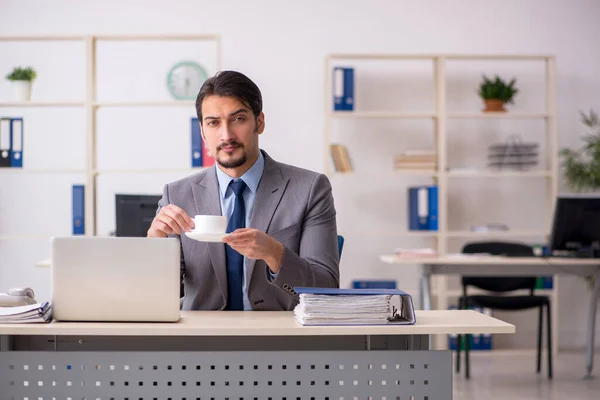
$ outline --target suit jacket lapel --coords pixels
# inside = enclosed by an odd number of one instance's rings
[[[267,232],[274,214],[286,188],[289,178],[283,176],[281,171],[276,162],[263,152],[265,159],[265,165],[262,177],[258,187],[254,202],[253,213],[251,217],[250,226],[263,232]],[[247,283],[249,286],[256,262],[257,260],[247,259]]]
[[[198,183],[191,183],[197,215],[222,215],[219,196],[218,182],[214,165],[203,177]],[[227,298],[227,281],[226,270],[225,247],[223,243],[205,243],[208,247],[212,265],[223,297],[223,303],[226,304]]]

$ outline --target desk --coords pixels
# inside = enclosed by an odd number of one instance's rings
[[[515,326],[469,310],[451,311],[416,311],[417,323],[412,326],[335,326],[305,327],[297,323],[290,312],[183,312],[179,323],[54,323],[35,325],[0,325],[0,335],[4,343],[0,353],[0,392],[3,398],[33,399],[72,398],[132,400],[203,399],[328,399],[379,398],[452,399],[452,354],[448,351],[429,351],[428,334],[489,333],[514,333]]]
[[[593,369],[595,325],[598,298],[600,291],[600,260],[594,259],[548,258],[528,257],[524,258],[493,256],[472,256],[460,255],[413,259],[409,259],[391,255],[383,255],[380,260],[390,264],[422,264],[421,293],[421,303],[424,309],[431,309],[430,277],[434,274],[448,274],[486,276],[536,276],[560,274],[576,275],[584,277],[591,276],[596,277],[590,300],[588,311],[588,321],[586,345],[586,363],[587,373],[586,378],[591,378],[591,373]]]

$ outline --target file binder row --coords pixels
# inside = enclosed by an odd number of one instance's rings
[[[409,230],[421,230],[438,231],[438,190],[437,186],[419,186],[408,188],[408,194],[409,198],[408,204]]]
[[[191,159],[192,167],[208,167],[213,166],[215,162],[214,158],[209,154],[207,149],[203,142],[199,125],[198,118],[192,116],[191,121]]]
[[[4,117],[0,119],[0,167],[6,167],[23,168],[23,118],[14,118]]]
[[[10,167],[23,168],[23,126],[24,128],[23,118],[4,117],[0,119],[0,167]],[[214,165],[215,160],[209,153],[202,140],[200,129],[197,118],[191,118],[191,159],[192,167],[208,167]]]
[[[354,108],[354,69],[349,67],[335,67],[333,70],[333,91],[334,111],[352,111]]]

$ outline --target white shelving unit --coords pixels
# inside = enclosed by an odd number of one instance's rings
[[[381,172],[401,182],[405,178],[432,178],[438,187],[438,232],[381,232],[380,236],[393,237],[434,237],[436,250],[440,254],[448,253],[449,240],[457,238],[475,240],[514,238],[518,240],[537,237],[549,237],[554,200],[557,195],[558,185],[557,176],[558,156],[556,122],[556,76],[555,57],[551,55],[450,55],[439,54],[423,55],[399,54],[330,54],[325,58],[324,125],[324,164],[329,177],[347,175],[347,179],[368,176],[366,172],[334,172],[330,149],[333,120],[358,120],[362,119],[385,120],[417,119],[433,121],[434,146],[437,154],[437,169],[432,171],[399,171],[392,173]],[[543,231],[538,229],[483,233],[448,229],[448,189],[457,181],[463,179],[543,179],[546,183],[546,197],[548,214],[544,216],[547,225]],[[472,120],[537,120],[545,122],[547,168],[522,172],[504,171],[449,169],[448,160],[448,121],[457,119]],[[447,108],[448,99],[447,92],[448,83],[447,64],[449,60],[462,62],[479,61],[516,61],[544,63],[545,76],[544,80],[545,90],[544,109],[539,112],[523,112],[487,113],[479,111],[469,112],[449,112]],[[332,98],[332,73],[334,65],[356,65],[360,69],[360,62],[417,61],[430,61],[433,73],[433,112],[418,112],[401,110],[333,111]],[[432,289],[436,307],[440,309],[448,308],[448,299],[460,295],[460,290],[448,289],[447,278],[439,275],[434,281]],[[558,278],[554,275],[552,290],[543,290],[552,297],[553,326],[555,354],[558,347]],[[371,226],[370,232],[352,232],[352,234],[368,237],[375,235]],[[447,343],[444,338],[438,338],[437,348],[445,348]],[[398,221],[398,226],[405,226],[407,221]],[[338,142],[344,142],[342,133]],[[357,91],[355,83],[355,96]]]
[[[97,235],[97,195],[96,191],[97,179],[100,174],[175,172],[188,173],[197,172],[201,168],[187,169],[176,168],[170,169],[98,169],[97,164],[97,111],[103,108],[111,108],[124,107],[128,108],[145,107],[153,108],[164,107],[194,107],[194,101],[119,101],[101,102],[97,101],[97,46],[100,41],[146,41],[211,41],[216,45],[216,69],[221,70],[221,41],[219,35],[197,35],[193,34],[175,35],[168,34],[162,35],[98,35],[72,36],[50,35],[28,36],[0,36],[0,42],[54,42],[58,41],[83,42],[85,46],[85,98],[81,101],[60,101],[0,102],[0,108],[43,107],[84,107],[86,128],[85,134],[86,148],[86,169],[30,169],[26,167],[17,169],[0,169],[0,174],[55,174],[78,173],[85,174],[85,225],[86,235]],[[20,238],[29,238],[29,236],[0,236],[0,240]],[[45,238],[38,235],[30,238]]]

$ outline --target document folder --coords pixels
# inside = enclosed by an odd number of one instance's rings
[[[295,319],[304,325],[412,325],[416,323],[416,319],[412,296],[405,292],[397,289],[346,289],[330,288],[296,287],[295,291],[300,295],[300,301],[294,310]],[[399,300],[399,308],[395,307],[392,303],[393,298]]]
[[[11,118],[11,128],[10,132],[11,136],[11,167],[22,168],[23,166],[23,118]]]

